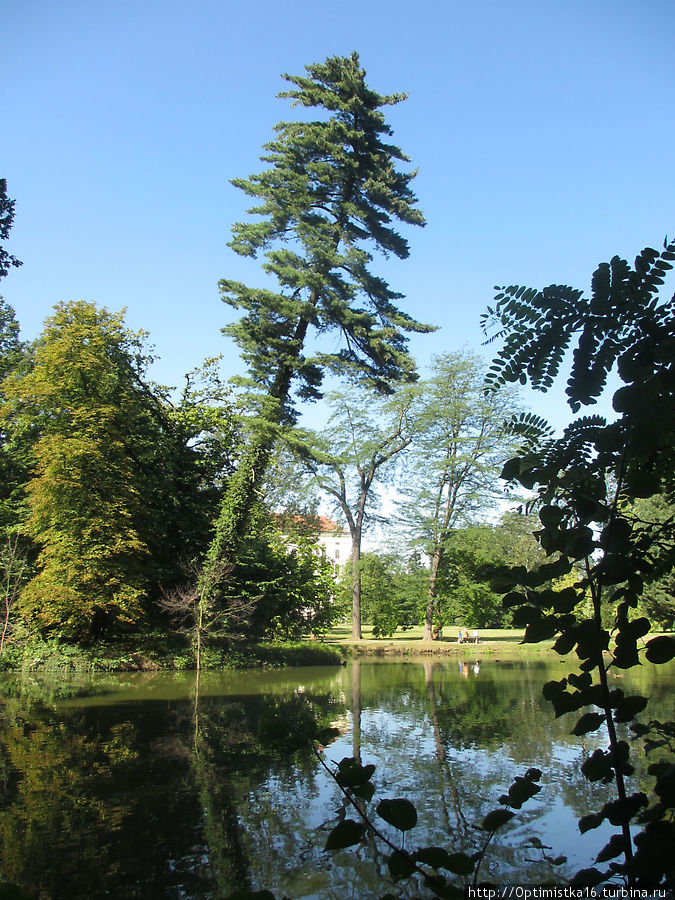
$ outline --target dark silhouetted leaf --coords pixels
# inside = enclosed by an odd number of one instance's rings
[[[655,786],[655,791],[662,803],[669,808],[675,807],[675,766],[670,765],[668,769],[664,774],[660,776]]]
[[[605,720],[605,715],[593,712],[589,712],[581,716],[571,733],[577,736],[581,736],[598,729]]]
[[[624,800],[616,800],[606,803],[603,809],[603,813],[613,826],[618,826],[631,821],[640,809],[648,805],[647,797],[644,793],[640,792],[631,795]]]
[[[552,639],[555,635],[557,631],[557,620],[554,618],[546,618],[539,621],[535,621],[528,624],[522,643],[535,643],[544,640]]]
[[[355,795],[367,801],[370,801],[374,795],[375,789],[374,785],[370,782],[366,782],[351,788],[351,792]]]
[[[379,816],[396,828],[402,831],[407,831],[413,828],[417,822],[417,812],[414,806],[409,800],[402,798],[386,799],[381,800],[376,809]]]
[[[609,755],[597,748],[592,755],[582,764],[581,770],[583,775],[591,782],[604,781],[610,781],[613,775],[613,771]]]
[[[596,857],[596,862],[606,862],[617,857],[626,851],[626,842],[622,834],[614,834]]]
[[[588,868],[580,870],[570,881],[570,887],[595,887],[607,878],[607,873],[602,873],[594,868]]]
[[[398,879],[409,877],[415,870],[415,865],[409,855],[399,850],[394,850],[387,860],[388,869],[393,878]]]
[[[648,703],[648,698],[643,697],[636,695],[626,697],[622,698],[616,707],[614,717],[616,722],[629,722],[635,715],[644,710]]]
[[[354,787],[366,783],[373,776],[376,767],[372,764],[363,766],[350,756],[342,760],[338,765],[338,770],[335,776],[337,783],[343,787]]]
[[[449,869],[450,855],[444,848],[436,847],[419,848],[416,852],[416,857],[418,861],[437,869],[444,868]]]
[[[645,656],[649,662],[656,664],[662,664],[670,661],[675,655],[675,639],[665,636],[659,636],[652,639],[647,643]]]
[[[553,648],[559,655],[565,655],[569,653],[573,650],[576,643],[576,637],[573,631],[567,631],[558,637],[553,646]]]
[[[578,826],[581,833],[583,834],[588,831],[596,828],[601,825],[605,818],[604,812],[598,812],[600,813],[589,814],[579,819]]]
[[[490,832],[495,831],[509,821],[514,817],[514,813],[505,809],[496,809],[486,815],[481,824],[481,827],[485,830]]]
[[[341,849],[360,843],[365,833],[366,828],[365,824],[350,819],[346,819],[338,824],[329,835],[324,849],[327,851]]]
[[[452,873],[459,875],[469,875],[474,871],[475,863],[474,859],[461,852],[450,853],[446,862],[443,867]]]

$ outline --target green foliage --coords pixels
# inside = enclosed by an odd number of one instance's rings
[[[240,542],[238,555],[232,569],[219,587],[219,606],[223,611],[223,627],[226,633],[243,635],[250,639],[292,640],[308,633],[319,634],[332,624],[336,611],[333,600],[335,587],[331,569],[319,553],[314,535],[299,530],[294,533],[282,533],[273,518],[263,509],[258,509],[251,533]]]
[[[330,57],[324,63],[306,66],[307,76],[283,76],[291,88],[280,95],[317,116],[276,125],[276,138],[265,146],[266,170],[249,178],[232,181],[256,202],[249,212],[255,220],[234,225],[231,247],[242,256],[265,255],[264,270],[279,286],[277,291],[223,279],[219,284],[225,302],[246,314],[224,330],[238,342],[251,376],[246,383],[255,395],[249,405],[257,411],[259,427],[226,491],[209,557],[209,564],[232,552],[243,532],[280,426],[296,418],[291,397],[295,384],[301,398],[317,399],[326,369],[388,392],[391,382],[414,378],[414,364],[407,351],[407,332],[430,331],[394,305],[402,297],[368,269],[373,250],[403,258],[408,256],[408,242],[391,226],[395,223],[424,224],[410,185],[415,173],[399,170],[398,166],[409,161],[399,148],[385,140],[392,134],[381,110],[404,99],[402,94],[380,95],[368,87],[356,53],[348,57]],[[318,350],[312,357],[305,354],[307,339],[312,328],[319,337],[333,331],[342,345],[339,350]]]
[[[16,610],[21,591],[28,577],[30,569],[27,558],[27,553],[18,531],[8,532],[1,536],[0,551],[0,655],[4,649],[6,640],[10,637],[14,628],[16,619]]]
[[[209,539],[214,519],[217,514],[224,487],[235,471],[241,453],[243,440],[243,424],[231,388],[223,383],[218,369],[221,357],[205,359],[203,364],[185,376],[185,383],[177,404],[166,404],[166,412],[170,425],[174,448],[171,461],[174,468],[174,480],[181,485],[180,514],[184,523],[184,539],[188,541],[181,554],[184,558],[191,558],[202,552]]]
[[[395,799],[384,799],[379,802],[375,812],[390,825],[403,832],[410,830],[417,824],[417,812],[413,804],[408,800],[404,798],[399,798]]]
[[[10,417],[4,414],[4,396],[2,386],[3,381],[24,364],[28,351],[19,338],[19,326],[13,308],[0,296],[0,538],[4,540],[6,529],[16,525],[22,517],[23,488],[28,478],[29,459],[28,445],[23,432]],[[6,179],[0,178],[0,240],[4,241],[8,238],[14,219],[15,201],[8,197]],[[22,262],[12,255],[0,243],[0,279],[6,276],[11,268],[21,266]]]
[[[32,440],[30,423],[22,423],[13,415],[5,397],[3,385],[6,379],[29,365],[30,355],[28,348],[20,341],[19,326],[13,308],[0,296],[0,534],[4,535],[6,530],[14,527],[24,518],[25,488],[28,481],[31,462],[30,448]]]
[[[365,74],[355,53],[348,57],[334,57],[306,67],[307,76],[283,76],[292,87],[278,95],[319,114],[319,118],[277,124],[275,139],[264,147],[267,169],[247,179],[233,179],[233,183],[257,202],[250,212],[260,220],[234,225],[231,246],[240,255],[254,257],[264,250],[266,259],[263,269],[280,283],[280,294],[223,279],[220,287],[227,303],[247,311],[247,316],[226,329],[239,343],[254,380],[268,389],[284,405],[287,397],[278,379],[281,368],[300,381],[302,397],[316,397],[325,366],[375,380],[380,387],[414,370],[405,348],[403,332],[429,330],[396,308],[393,302],[401,296],[391,291],[383,279],[369,272],[368,243],[385,254],[408,257],[408,243],[390,226],[393,221],[423,225],[410,185],[415,173],[399,172],[396,164],[409,161],[399,148],[383,140],[392,134],[380,109],[404,100],[404,94],[379,95],[365,84]],[[321,333],[334,329],[344,336],[346,349],[307,358],[301,353],[308,324]]]
[[[479,628],[502,627],[512,624],[512,617],[501,601],[501,595],[490,585],[495,569],[502,566],[523,566],[529,571],[542,561],[544,555],[533,534],[539,523],[536,517],[517,513],[506,513],[497,525],[472,525],[451,531],[446,538],[442,562],[439,568],[436,592],[442,606],[445,623]]]
[[[637,532],[651,532],[656,524],[664,526],[656,541],[653,541],[649,549],[650,560],[653,565],[652,571],[646,574],[644,587],[637,608],[657,627],[663,630],[671,631],[675,629],[675,572],[672,563],[675,548],[673,544],[674,539],[670,527],[675,516],[675,500],[664,494],[656,494],[649,498],[637,500],[626,512],[628,518],[632,519],[632,527]]]
[[[333,392],[329,397],[332,413],[328,427],[319,433],[297,430],[289,436],[289,444],[300,458],[313,486],[329,496],[347,521],[351,539],[352,636],[356,640],[361,638],[362,609],[361,604],[361,545],[364,528],[377,517],[372,512],[373,501],[380,483],[391,477],[393,466],[412,441],[408,419],[411,397],[400,390],[385,401],[372,392],[353,391],[349,394]],[[384,614],[388,621],[384,628],[391,628],[391,614]],[[382,610],[388,605],[382,597]]]
[[[37,573],[21,593],[20,610],[25,622],[47,633],[80,641],[100,636],[115,623],[137,624],[147,615],[149,596],[160,581],[169,582],[176,576],[179,554],[190,554],[199,543],[199,515],[203,542],[207,536],[196,451],[186,445],[193,434],[173,422],[164,397],[144,380],[150,357],[144,347],[144,333],[134,334],[125,329],[122,316],[81,301],[57,306],[35,346],[33,365],[15,370],[3,383],[5,419],[33,432],[33,476],[28,486],[26,532],[38,546]]]
[[[674,804],[664,787],[665,769],[654,769],[656,802],[651,805],[643,792],[627,795],[625,777],[632,772],[627,745],[617,739],[616,722],[629,722],[647,706],[644,698],[609,689],[608,668],[625,669],[640,664],[641,642],[650,629],[650,621],[638,612],[645,584],[671,569],[675,560],[675,521],[671,515],[650,515],[641,500],[658,493],[671,498],[675,489],[675,300],[659,298],[659,289],[675,255],[675,244],[665,244],[662,253],[648,248],[637,257],[633,268],[618,256],[595,270],[589,300],[574,289],[554,285],[541,291],[514,286],[500,289],[484,323],[504,340],[488,379],[493,387],[519,380],[546,391],[560,370],[567,349],[575,344],[567,386],[568,404],[574,413],[598,400],[614,367],[623,384],[612,396],[618,418],[611,423],[599,416],[582,416],[572,421],[556,439],[543,422],[524,417],[514,421],[512,431],[524,441],[520,454],[505,465],[503,475],[534,494],[541,524],[538,541],[552,562],[531,573],[521,566],[504,568],[500,574],[501,588],[518,608],[516,621],[527,626],[525,641],[536,641],[558,635],[555,647],[560,653],[576,652],[582,672],[544,686],[557,716],[592,706],[575,724],[573,733],[581,736],[602,726],[607,729],[608,751],[592,757],[583,773],[591,780],[615,781],[617,798],[579,822],[582,832],[607,820],[622,830],[600,855],[603,863],[622,854],[624,862],[612,862],[609,871],[585,870],[577,875],[576,883],[597,884],[612,873],[624,876],[630,885],[653,887],[671,878],[671,862],[659,856],[664,840],[675,841]],[[675,655],[675,640],[665,637],[649,640],[643,655],[649,662],[665,663]],[[561,592],[546,585],[551,575],[559,576],[578,571],[579,578]],[[630,826],[637,818],[645,827],[633,843]],[[651,739],[652,726],[635,732]]]
[[[358,844],[362,841],[366,832],[366,825],[350,819],[346,819],[336,825],[329,835],[324,848],[327,851],[332,850],[343,849]]]
[[[505,432],[503,420],[515,410],[517,402],[513,391],[486,394],[484,390],[484,366],[479,358],[464,351],[436,357],[432,362],[432,375],[415,387],[416,398],[413,410],[413,437],[406,475],[404,514],[431,560],[427,607],[425,615],[425,640],[431,639],[433,625],[443,620],[437,596],[437,580],[442,564],[448,537],[454,529],[466,524],[493,499],[497,491],[498,476],[505,458],[512,448],[512,440]]]
[[[0,240],[5,241],[8,237],[14,220],[15,208],[15,201],[9,198],[7,191],[7,182],[5,178],[0,178]],[[9,273],[10,268],[22,266],[22,262],[0,245],[0,280]]]
[[[361,555],[359,567],[361,581],[362,617],[364,622],[373,625],[373,634],[375,638],[392,636],[399,627],[415,626],[423,614],[428,585],[428,569],[422,566],[416,554],[406,561],[399,556],[369,552]],[[353,590],[352,573],[348,569],[343,575],[340,585],[340,592],[346,604],[350,602]]]

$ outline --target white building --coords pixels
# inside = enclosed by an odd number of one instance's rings
[[[351,536],[349,532],[344,530],[329,518],[324,516],[319,516],[319,530],[317,541],[321,548],[322,556],[334,565],[336,569],[341,568],[351,557]]]
[[[350,533],[342,528],[328,517],[324,516],[313,517],[306,520],[299,516],[292,516],[293,525],[301,525],[306,524],[313,532],[316,528],[316,540],[319,554],[332,565],[335,572],[342,568],[351,558],[351,538]],[[285,531],[283,526],[284,516],[277,514],[276,518],[281,530]]]

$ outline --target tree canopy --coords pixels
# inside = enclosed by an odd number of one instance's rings
[[[490,504],[501,491],[498,485],[500,468],[512,447],[512,439],[506,434],[504,423],[516,407],[517,400],[512,390],[486,394],[484,386],[485,369],[479,357],[468,352],[453,352],[434,358],[429,377],[415,386],[416,399],[412,416],[412,442],[407,465],[404,513],[416,536],[422,543],[431,560],[428,603],[425,618],[425,639],[430,641],[434,624],[442,624],[440,602],[436,590],[436,581],[449,535],[459,526],[468,524],[479,510]]]
[[[297,430],[293,437],[293,446],[300,455],[317,488],[325,493],[336,505],[347,523],[351,538],[352,639],[361,640],[361,575],[360,558],[363,533],[372,514],[372,508],[378,480],[382,480],[391,464],[411,443],[411,432],[408,419],[411,397],[400,392],[384,400],[371,392],[358,391],[350,394],[336,392],[330,395],[332,414],[328,427],[319,433]]]
[[[5,178],[0,178],[0,240],[5,241],[8,237],[13,224],[15,213],[15,201],[9,198],[7,191],[7,182]],[[22,266],[22,262],[8,251],[0,244],[0,280],[9,273],[10,268]]]
[[[235,179],[233,183],[257,202],[249,211],[255,221],[235,224],[231,246],[239,255],[255,257],[264,252],[263,271],[279,288],[253,288],[226,278],[219,283],[224,300],[246,314],[224,330],[238,342],[247,365],[263,425],[227,489],[209,560],[218,560],[242,531],[255,498],[255,486],[265,471],[278,424],[295,420],[291,396],[294,383],[301,398],[317,399],[326,370],[389,392],[392,382],[415,378],[414,363],[407,350],[407,333],[432,330],[396,307],[401,296],[370,268],[374,251],[403,258],[408,257],[408,243],[395,229],[396,222],[423,226],[424,220],[410,186],[416,172],[399,168],[409,160],[388,138],[392,135],[382,110],[405,99],[403,94],[381,95],[367,86],[357,53],[306,67],[306,76],[283,76],[291,87],[279,95],[319,117],[279,123],[262,159],[268,168],[248,179]],[[320,349],[320,342],[312,343],[312,355],[305,352],[310,329],[318,339],[333,331],[340,339],[338,348]]]
[[[193,463],[195,452],[185,445],[187,435],[173,424],[161,394],[153,391],[145,380],[149,358],[142,333],[131,333],[124,325],[123,316],[82,301],[59,304],[36,343],[32,365],[4,380],[5,415],[34,428],[33,475],[27,487],[28,516],[24,528],[38,546],[37,573],[21,594],[23,618],[37,628],[79,640],[99,634],[115,622],[136,622],[147,614],[149,591],[159,580],[175,577],[178,557],[196,544],[199,529],[193,504],[198,503],[199,473]]]
[[[234,179],[232,183],[258,202],[248,212],[260,220],[233,225],[232,249],[245,257],[265,253],[264,271],[278,282],[279,291],[253,288],[224,278],[220,284],[225,301],[247,314],[225,330],[239,343],[252,375],[290,413],[287,403],[290,380],[297,379],[302,397],[317,398],[325,368],[370,381],[382,388],[414,372],[414,364],[407,352],[405,332],[430,330],[394,305],[403,296],[391,290],[384,279],[370,271],[371,249],[406,259],[409,253],[407,241],[392,227],[396,221],[416,225],[425,224],[410,185],[415,173],[398,170],[396,165],[410,161],[400,149],[386,140],[392,134],[381,109],[405,100],[405,94],[381,95],[368,87],[356,52],[349,57],[334,57],[306,67],[307,76],[282,76],[292,86],[278,96],[319,114],[322,118],[279,123],[262,159],[269,167],[248,179]],[[304,356],[303,344],[310,325],[320,334],[338,330],[345,344],[339,351]]]

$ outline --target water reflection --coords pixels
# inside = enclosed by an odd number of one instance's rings
[[[569,734],[574,721],[555,719],[540,694],[543,681],[561,677],[560,665],[415,661],[391,663],[355,660],[349,668],[203,674],[198,683],[193,675],[141,674],[42,682],[36,679],[0,681],[3,701],[0,741],[0,873],[38,897],[221,897],[238,888],[268,889],[294,898],[375,897],[389,890],[397,897],[415,896],[414,885],[386,885],[386,864],[372,843],[330,855],[323,852],[326,835],[345,812],[344,799],[307,749],[289,753],[289,746],[302,747],[314,721],[339,724],[343,734],[325,753],[335,763],[345,755],[376,765],[376,799],[403,795],[414,799],[421,820],[408,840],[470,852],[479,844],[474,825],[493,807],[514,776],[532,765],[544,770],[544,790],[526,806],[505,838],[496,843],[488,860],[491,872],[536,883],[547,875],[540,853],[526,844],[535,836],[571,858],[567,872],[589,863],[610,834],[603,828],[579,838],[575,819],[604,802],[606,787],[587,783],[578,766],[602,741],[589,735],[583,744]],[[633,678],[632,689],[652,696],[648,717],[672,718],[673,669],[644,667]]]

